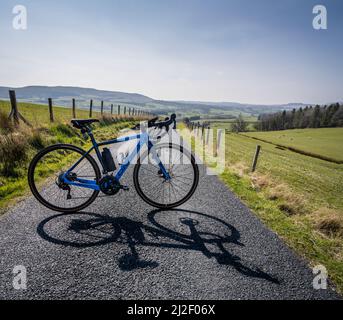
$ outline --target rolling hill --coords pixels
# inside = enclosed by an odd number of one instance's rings
[[[213,102],[191,101],[173,101],[157,100],[141,94],[135,93],[129,93],[114,91],[109,91],[87,88],[60,86],[53,87],[43,86],[26,86],[28,87],[15,88],[18,100],[21,101],[36,103],[46,103],[48,98],[52,98],[55,105],[66,106],[70,106],[72,98],[77,99],[78,107],[85,108],[89,106],[89,100],[93,98],[95,106],[99,105],[101,100],[105,101],[105,109],[109,109],[109,104],[114,104],[133,105],[148,109],[154,113],[162,115],[174,112],[182,116],[199,115],[203,117],[228,116],[236,116],[241,113],[245,116],[257,116],[261,114],[275,112],[282,110],[288,110],[305,106],[303,103],[294,103],[278,105],[266,105],[244,104],[233,102]],[[0,99],[7,100],[9,87],[0,87]]]

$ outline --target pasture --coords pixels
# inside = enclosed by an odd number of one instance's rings
[[[248,136],[260,139],[270,142],[274,144],[297,149],[313,155],[317,155],[329,158],[339,161],[343,161],[343,128],[322,128],[320,129],[299,129],[280,131],[258,132],[250,132],[245,134]]]

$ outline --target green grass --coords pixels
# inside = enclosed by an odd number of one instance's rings
[[[310,157],[287,150],[283,150],[271,144],[253,140],[240,134],[227,134],[226,141],[226,160],[229,166],[241,161],[250,167],[257,143],[262,146],[258,164],[258,172],[269,175],[278,181],[283,182],[291,186],[294,191],[303,194],[309,201],[312,207],[317,208],[322,206],[326,206],[339,209],[343,209],[343,166],[341,165]]]
[[[18,107],[19,111],[34,127],[38,127],[49,123],[49,113],[47,105],[42,105],[27,103],[18,103]],[[72,117],[72,112],[71,108],[66,108],[55,106],[53,108],[54,114],[54,118],[56,122],[68,122]],[[6,101],[0,101],[0,109],[6,113],[10,113],[10,104]],[[89,111],[83,110],[77,110],[76,113],[77,118],[89,118]],[[100,112],[93,112],[93,117],[100,117]]]
[[[48,145],[59,143],[67,143],[76,145],[84,149],[90,148],[91,144],[89,141],[85,142],[81,137],[79,131],[70,126],[69,122],[72,116],[71,110],[66,108],[54,107],[55,122],[50,124],[48,110],[47,106],[24,103],[20,103],[18,106],[20,112],[33,126],[33,128],[29,128],[22,124],[19,130],[15,129],[14,134],[9,133],[0,128],[0,150],[4,155],[0,160],[6,160],[6,153],[13,158],[13,165],[9,162],[10,168],[6,170],[5,162],[0,162],[0,211],[3,212],[10,204],[15,202],[17,198],[28,194],[27,175],[27,170],[30,161],[37,151]],[[116,137],[119,130],[127,127],[131,127],[138,122],[133,118],[121,118],[121,121],[114,123],[108,119],[104,119],[100,124],[95,126],[94,134],[97,140],[100,141]],[[17,146],[12,143],[6,144],[2,142],[4,138],[9,139],[10,137],[14,141],[20,141],[25,154],[19,162],[15,161],[16,154],[20,155],[16,150]],[[4,112],[5,114],[1,121],[8,123],[6,115],[10,112],[9,102],[0,101],[0,112]],[[77,117],[82,118],[88,118],[88,112],[83,110],[77,110]],[[42,170],[42,179],[46,178],[49,173]],[[93,113],[95,117],[100,117],[100,113]],[[56,159],[57,162],[62,159]]]
[[[231,188],[249,208],[253,210],[256,214],[269,228],[275,232],[295,251],[309,261],[312,267],[316,265],[321,264],[327,268],[330,279],[334,282],[339,292],[343,293],[343,265],[341,251],[343,247],[341,239],[333,239],[323,236],[316,231],[307,216],[289,216],[279,209],[277,201],[269,200],[265,192],[261,191],[259,192],[252,187],[251,180],[247,177],[241,177],[234,173],[229,168],[221,175],[221,179]]]
[[[210,123],[210,127],[213,129],[224,129],[230,131],[231,131],[232,125],[235,120],[236,119],[230,119],[226,120],[220,119],[212,119],[208,120],[202,120],[205,121],[209,121]],[[244,117],[244,120],[248,122],[248,126],[247,127],[248,131],[255,131],[254,124],[257,120],[257,118],[255,117]]]
[[[246,135],[264,140],[276,144],[297,149],[312,154],[334,159],[338,161],[343,161],[343,128],[322,128],[320,129],[305,129],[281,131],[265,132],[257,132],[247,133]]]
[[[34,146],[29,144],[27,153],[28,153],[27,161],[26,161],[19,167],[15,168],[16,172],[15,176],[8,176],[0,175],[0,212],[4,212],[10,204],[14,203],[18,197],[24,196],[28,194],[27,173],[28,166],[31,159],[38,150]],[[92,144],[88,141],[86,142],[77,135],[77,131],[65,124],[56,124],[43,131],[43,136],[44,146],[59,143],[66,143],[75,145],[87,150]],[[116,123],[105,127],[97,126],[94,132],[94,134],[98,141],[113,138],[117,136],[119,130],[128,127],[132,126],[137,122],[131,121],[125,121],[127,122]],[[47,178],[49,173],[43,170],[42,179]],[[61,159],[54,159],[57,161],[61,161]]]
[[[227,186],[236,193],[241,200],[272,230],[278,234],[291,248],[306,259],[312,266],[322,264],[327,268],[330,277],[336,285],[338,291],[343,292],[343,171],[343,165],[322,160],[280,148],[273,144],[255,140],[242,134],[236,134],[226,132],[226,160],[225,172],[219,176]],[[251,175],[250,170],[257,143],[262,147],[256,173]],[[326,226],[334,222],[333,227],[340,227],[340,232],[329,234],[323,232],[318,226],[324,221]],[[320,135],[320,131],[314,130],[313,140]],[[324,136],[328,139],[327,129],[324,129]],[[334,133],[333,140],[338,139]],[[336,130],[336,134],[342,131]]]

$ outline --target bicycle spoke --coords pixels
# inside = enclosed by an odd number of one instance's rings
[[[58,149],[58,146],[56,149],[49,152],[40,158],[35,167],[35,170],[33,174],[33,180],[36,186],[38,192],[41,198],[50,205],[60,208],[71,208],[78,207],[87,201],[88,201],[95,191],[84,187],[69,185],[71,199],[67,199],[68,191],[63,189],[67,186],[58,185],[59,176],[64,172],[65,172],[81,158],[81,154],[73,149]],[[93,180],[97,180],[97,175],[92,165],[86,157],[73,169],[72,173],[77,178]],[[45,182],[40,182],[46,175]]]
[[[147,165],[144,158],[141,165],[138,174],[139,187],[145,197],[154,203],[166,207],[179,203],[194,191],[194,187],[197,177],[197,173],[195,170],[195,166],[192,162],[192,158],[180,148],[171,148],[166,145],[162,147],[157,146],[155,150],[160,162],[161,162],[172,179],[166,180],[161,177],[159,166],[155,165],[156,161],[151,160],[152,154],[147,155],[150,158]],[[156,179],[162,179],[155,182]]]

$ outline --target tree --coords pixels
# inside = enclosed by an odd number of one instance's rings
[[[320,117],[321,113],[320,106],[318,105],[316,105],[314,109],[311,113],[310,127],[313,128],[319,128],[320,126]]]
[[[332,124],[333,126],[337,126],[342,127],[343,125],[343,105],[341,105],[337,111],[335,113],[332,118]]]
[[[306,106],[304,109],[300,108],[298,110],[294,109],[291,111],[284,111],[271,114],[263,114],[259,116],[259,123],[254,127],[258,130],[267,131],[271,131],[289,129],[332,127],[343,127],[343,105],[338,103],[327,106],[322,106],[316,105],[315,107],[311,106]],[[233,127],[237,132],[237,126]]]
[[[239,133],[240,132],[245,132],[247,131],[247,127],[248,125],[243,118],[244,117],[240,114],[236,119],[232,125],[231,130],[233,132]]]

